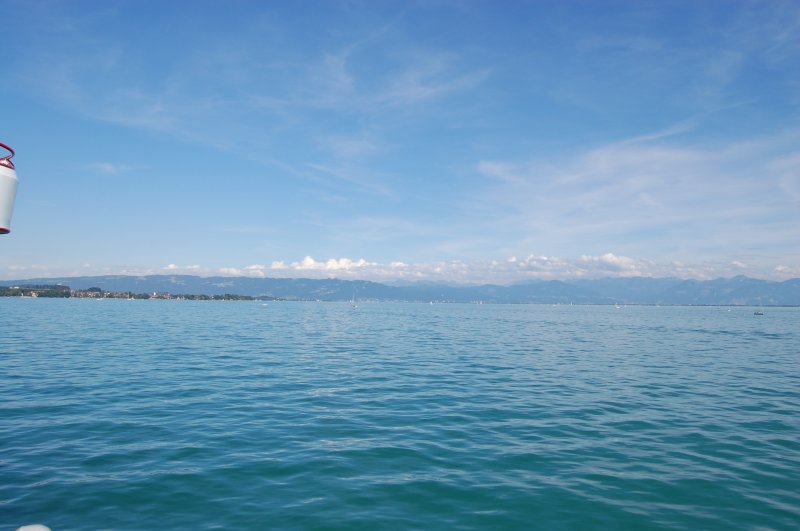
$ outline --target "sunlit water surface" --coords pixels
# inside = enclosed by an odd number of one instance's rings
[[[800,528],[800,309],[768,308],[762,317],[745,308],[377,304],[297,303],[7,299],[0,299],[0,529],[41,522],[56,531],[79,529],[367,529],[657,529]]]

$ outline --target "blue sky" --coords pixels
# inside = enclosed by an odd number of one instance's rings
[[[174,273],[511,283],[528,279],[621,276],[712,278],[740,274],[777,280],[800,276],[800,5],[795,1],[614,2],[426,1],[39,2],[0,0],[4,22],[0,139],[15,148],[20,185],[10,235],[0,237],[0,279],[69,275]]]

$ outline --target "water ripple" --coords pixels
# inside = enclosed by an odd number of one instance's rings
[[[752,310],[721,312],[714,308],[588,307],[362,304],[356,312],[345,304],[289,303],[269,304],[154,301],[2,300],[0,310],[16,317],[5,325],[0,341],[0,527],[9,528],[40,521],[56,529],[407,528],[442,529],[520,528],[746,528],[797,529],[800,519],[800,310],[775,308],[766,319],[752,319]]]

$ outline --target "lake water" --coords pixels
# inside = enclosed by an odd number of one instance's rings
[[[377,304],[299,303],[6,299],[0,299],[0,530],[40,522],[56,531],[86,529],[680,529],[798,529],[800,525],[800,308],[767,308],[763,317],[746,308]]]

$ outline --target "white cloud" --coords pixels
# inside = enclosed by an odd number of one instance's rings
[[[240,267],[222,267],[216,268],[198,265],[180,266],[174,263],[158,269],[127,266],[91,266],[86,264],[73,268],[59,268],[37,265],[0,264],[0,278],[19,279],[36,277],[77,276],[119,274],[139,276],[159,274],[187,274],[203,276],[244,276],[260,278],[336,278],[384,282],[399,281],[441,281],[469,284],[489,283],[504,284],[536,279],[543,280],[618,277],[673,277],[705,280],[722,277],[729,277],[745,273],[752,277],[779,280],[800,277],[800,265],[780,265],[770,268],[760,268],[744,260],[689,263],[677,261],[663,262],[626,256],[610,252],[597,255],[584,255],[574,258],[567,258],[530,254],[522,258],[513,256],[502,259],[467,261],[458,260],[415,263],[396,261],[384,263],[359,259],[341,258],[317,260],[309,255],[295,262],[274,261],[270,265],[256,264]]]
[[[624,256],[618,256],[612,253],[606,253],[600,256],[580,256],[579,263],[585,265],[588,270],[596,272],[601,271],[607,272],[616,276],[651,276],[650,272],[653,268],[654,264],[649,261],[637,260]]]
[[[783,280],[793,278],[800,278],[800,266],[792,266],[780,265],[775,267],[773,272],[775,280]]]
[[[310,256],[288,264],[282,261],[274,263],[269,269],[269,276],[292,278],[337,278],[381,281],[418,280],[455,282],[471,284],[480,283],[508,284],[525,280],[539,279],[544,280],[580,278],[625,277],[670,277],[708,279],[737,275],[746,270],[748,274],[762,278],[785,279],[793,272],[800,275],[800,268],[779,267],[772,270],[760,270],[740,261],[725,263],[706,263],[688,264],[680,262],[659,262],[609,253],[598,255],[583,255],[577,258],[529,255],[523,258],[511,257],[504,259],[480,261],[463,261],[459,260],[416,263],[397,261],[385,263],[345,258],[317,260]],[[266,276],[267,270],[252,267],[243,269],[227,268],[223,274],[231,274],[234,269],[239,274],[250,276]]]
[[[306,256],[301,262],[292,262],[291,269],[299,271],[319,271],[348,273],[354,270],[363,270],[364,268],[379,265],[375,263],[368,262],[362,258],[357,260],[352,260],[348,258],[333,259],[329,259],[323,262],[315,260],[312,256]]]
[[[209,269],[197,264],[183,266],[171,263],[163,267],[161,272],[166,271],[171,273],[186,274],[194,275],[201,274],[207,274],[209,271]],[[149,274],[159,274],[157,273],[146,273]]]

